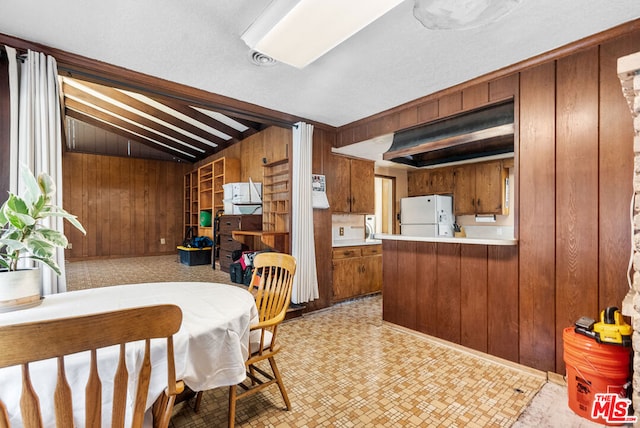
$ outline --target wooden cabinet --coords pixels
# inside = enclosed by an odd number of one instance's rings
[[[453,168],[438,168],[430,171],[430,175],[431,193],[436,194],[449,194],[453,193]]]
[[[224,210],[223,197],[224,193],[222,186],[227,183],[238,182],[240,178],[240,164],[238,159],[223,157],[203,165],[198,170],[198,218],[203,210],[210,213],[212,223],[217,211]],[[207,236],[213,239],[213,225],[205,226],[198,223],[198,236]]]
[[[331,189],[331,204],[334,212],[355,213],[370,214],[375,212],[374,162],[365,160],[355,159],[337,155],[333,155],[332,159],[334,163],[334,171],[328,184]]]
[[[504,166],[502,161],[493,161],[484,163],[461,165],[453,169],[454,215],[494,214],[508,215],[508,208],[505,202],[507,189],[506,182],[508,178],[508,171]]]
[[[454,180],[453,179],[453,168],[447,167],[442,168],[417,170],[408,172],[408,197],[419,196],[434,194],[449,194],[453,193]]]
[[[219,255],[219,259],[220,269],[225,272],[229,272],[229,267],[232,262],[232,252],[236,250],[252,250],[256,249],[242,243],[233,239],[232,232],[237,230],[248,231],[259,231],[262,227],[262,215],[221,215],[219,225],[219,244],[220,248]]]
[[[333,300],[334,302],[378,292],[382,289],[382,245],[370,245],[368,246],[342,247],[333,249],[332,268],[333,266]]]

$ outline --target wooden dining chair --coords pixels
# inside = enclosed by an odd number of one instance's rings
[[[287,410],[292,408],[280,373],[277,367],[274,357],[281,349],[276,340],[279,325],[284,319],[291,300],[292,286],[296,268],[296,259],[290,255],[274,252],[265,252],[257,255],[253,261],[254,269],[249,291],[254,294],[257,308],[259,315],[258,322],[250,327],[249,357],[245,364],[250,384],[246,381],[238,385],[230,386],[229,397],[229,427],[233,428],[235,424],[235,415],[236,401],[241,398],[255,393],[275,383],[278,385]],[[268,359],[272,374],[257,365],[257,363]],[[202,392],[198,392],[195,407],[197,412],[201,400]],[[237,392],[239,385],[243,391]]]
[[[40,400],[33,387],[30,376],[29,363],[56,357],[58,368],[54,396],[50,398],[55,408],[56,427],[70,427],[79,425],[73,419],[72,393],[66,377],[64,356],[84,351],[90,351],[89,377],[85,388],[86,427],[100,427],[102,422],[101,380],[98,374],[97,349],[120,344],[118,362],[113,381],[113,408],[105,411],[111,411],[112,427],[124,427],[127,398],[128,375],[125,360],[125,343],[144,340],[144,357],[140,371],[137,376],[135,397],[131,427],[142,427],[151,375],[150,348],[150,338],[165,338],[167,345],[167,388],[153,406],[154,427],[166,428],[169,423],[176,395],[184,388],[182,382],[176,382],[173,346],[173,336],[179,329],[182,322],[182,313],[179,307],[174,305],[156,305],[81,316],[9,325],[0,327],[0,343],[4,344],[0,356],[0,368],[20,365],[22,372],[22,389],[20,401],[21,416],[25,428],[42,426]],[[9,418],[4,404],[0,400],[0,427],[9,427]]]

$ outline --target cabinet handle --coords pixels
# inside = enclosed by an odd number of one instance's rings
[[[365,265],[361,266],[361,271],[364,275],[365,271],[365,266],[363,266]]]
[[[351,199],[351,203],[352,205],[355,204],[356,199],[353,197]]]
[[[480,199],[477,199],[477,206],[480,207],[481,205]]]
[[[475,207],[475,200],[476,199],[472,198],[471,205]]]

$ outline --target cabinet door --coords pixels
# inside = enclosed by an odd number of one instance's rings
[[[454,183],[454,215],[471,215],[475,214],[475,190],[476,184],[475,165],[465,165],[453,169]]]
[[[350,181],[351,197],[351,212],[356,213],[361,213],[370,214],[375,212],[375,203],[374,162],[365,160],[351,159]]]
[[[454,188],[453,171],[451,168],[438,168],[440,169],[435,169],[430,172],[430,180],[431,188],[429,193],[440,194],[448,194],[453,193]]]
[[[361,279],[360,284],[360,294],[368,294],[381,291],[382,287],[382,254],[364,257],[361,258],[361,269],[360,275]]]
[[[476,214],[503,214],[503,182],[505,178],[501,161],[495,162],[481,163],[476,165],[476,183],[475,187],[476,199]]]
[[[431,177],[429,171],[423,170],[409,171],[407,175],[408,183],[408,197],[427,195],[434,192],[431,191]]]
[[[333,167],[329,178],[328,186],[330,190],[330,195],[332,207],[334,212],[342,212],[346,213],[350,212],[350,159],[342,156],[333,155],[331,156]]]
[[[358,282],[359,278],[360,257],[353,258],[337,259],[332,261],[333,269],[333,301],[338,301],[350,298],[358,294],[359,292],[359,286]]]

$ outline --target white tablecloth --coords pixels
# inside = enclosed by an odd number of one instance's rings
[[[241,288],[225,284],[190,282],[167,282],[115,286],[63,293],[47,296],[40,306],[24,310],[0,314],[0,325],[13,324],[39,320],[74,316],[126,308],[169,303],[177,305],[183,310],[183,320],[181,328],[174,338],[176,378],[184,380],[185,384],[195,391],[236,384],[245,378],[245,362],[247,358],[250,325],[256,322],[258,314],[253,297],[249,292]],[[78,426],[84,425],[84,385],[88,376],[88,352],[65,358],[68,379],[74,393],[74,413]],[[49,401],[55,386],[55,361],[49,360],[32,365],[32,378],[36,390],[40,395],[45,426],[54,426],[53,405]],[[0,369],[0,397],[7,407],[14,427],[22,425],[16,418],[19,413],[20,369],[12,368]],[[165,340],[152,341],[152,376],[147,404],[148,409],[162,392],[166,384]],[[110,426],[110,408],[112,385],[106,378],[115,372],[117,349],[111,348],[98,353],[99,371],[103,380],[103,426]],[[130,371],[139,367],[143,351],[142,347],[127,346],[127,365]],[[12,344],[0,344],[0,350]]]

